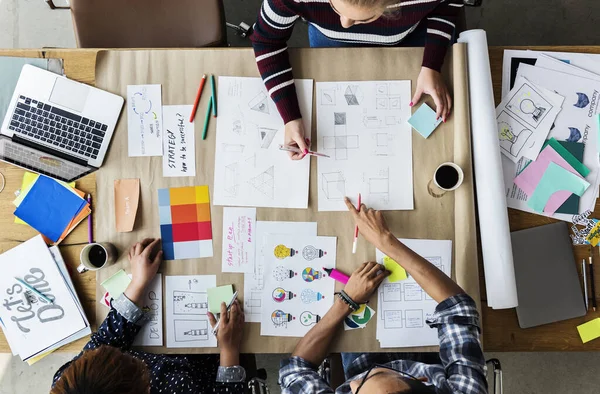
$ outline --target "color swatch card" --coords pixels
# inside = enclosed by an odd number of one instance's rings
[[[223,207],[223,227],[222,250],[222,272],[233,272],[252,273],[254,270],[254,266],[256,239],[255,237],[256,229],[256,208],[237,208]]]
[[[207,290],[216,286],[216,275],[191,275],[187,276],[165,276],[166,331],[167,335],[166,348],[217,347],[217,342],[207,317],[208,307],[208,301]]]
[[[195,149],[195,142],[194,123],[188,120],[193,107],[192,105],[171,105],[162,107],[164,126],[165,131],[163,137],[163,177],[192,176],[196,176]]]
[[[212,234],[209,191],[208,186],[192,186],[190,187],[168,188],[158,190],[159,212],[163,255],[165,260],[201,258],[213,256]]]
[[[262,297],[261,335],[270,336],[283,336],[300,337],[306,334],[325,314],[333,304],[335,281],[328,277],[323,268],[335,268],[336,254],[336,237],[330,237],[287,235],[269,235],[264,237],[263,248],[265,252],[264,267],[264,289]]]
[[[127,85],[127,92],[128,144],[128,157],[147,156],[162,156],[163,152],[162,121],[162,91],[160,83],[153,85]]]

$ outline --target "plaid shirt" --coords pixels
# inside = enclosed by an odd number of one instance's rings
[[[465,294],[460,294],[446,299],[437,306],[434,316],[427,321],[430,327],[437,328],[440,342],[440,358],[443,365],[429,364],[407,360],[398,360],[389,362],[385,365],[408,373],[417,377],[426,377],[430,385],[434,385],[437,393],[453,393],[476,394],[487,393],[486,368],[485,361],[480,342],[479,314],[472,298]],[[331,393],[342,394],[351,393],[349,381],[362,379],[370,367],[376,363],[376,353],[366,353],[354,360],[349,367],[346,376],[353,376],[334,391],[318,374],[315,366],[299,357],[292,357],[281,362],[279,381],[283,393]]]

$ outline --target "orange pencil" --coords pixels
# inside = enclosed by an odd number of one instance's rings
[[[206,79],[206,74],[204,74],[200,82],[199,88],[198,89],[197,94],[192,111],[190,115],[189,123],[190,122],[191,124],[194,120],[195,116],[199,103],[203,89]]]

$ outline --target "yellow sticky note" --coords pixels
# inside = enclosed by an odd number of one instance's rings
[[[405,270],[396,262],[388,256],[384,256],[383,260],[383,264],[387,270],[391,272],[390,276],[388,278],[391,283],[407,279],[407,274]]]
[[[596,338],[600,337],[600,318],[597,318],[576,327],[583,343],[586,343]]]

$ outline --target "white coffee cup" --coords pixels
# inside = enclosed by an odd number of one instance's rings
[[[117,254],[115,246],[107,242],[103,243],[90,243],[83,248],[80,254],[80,264],[77,268],[79,273],[83,273],[87,271],[96,271],[113,263],[116,259]]]
[[[464,173],[462,169],[456,164],[452,162],[446,162],[439,165],[436,169],[433,176],[433,181],[435,185],[439,188],[444,191],[452,191],[457,189],[462,183],[464,179]]]

